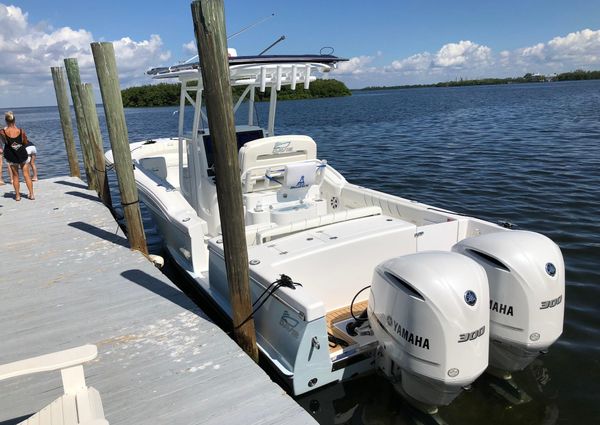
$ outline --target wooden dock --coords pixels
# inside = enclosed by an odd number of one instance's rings
[[[98,346],[98,359],[84,365],[87,383],[100,391],[107,420],[112,424],[315,424],[311,416],[298,405],[257,366],[238,346],[142,255],[129,249],[127,241],[109,212],[92,192],[77,178],[62,177],[36,182],[36,201],[25,198],[16,203],[11,185],[0,186],[0,343],[0,364],[90,343]],[[8,425],[37,411],[62,394],[60,372],[48,372],[0,381],[0,425]]]

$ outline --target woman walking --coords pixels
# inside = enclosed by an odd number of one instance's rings
[[[20,184],[19,169],[23,169],[23,176],[29,192],[28,199],[35,200],[32,181],[30,175],[30,165],[29,167],[30,158],[26,148],[28,144],[27,137],[24,130],[16,128],[14,112],[10,111],[5,113],[5,117],[6,127],[0,131],[0,137],[4,144],[3,151],[3,155],[9,165],[13,186],[15,190],[15,200],[19,202],[21,198],[20,189]]]

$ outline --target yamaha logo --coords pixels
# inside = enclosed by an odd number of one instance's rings
[[[393,321],[392,317],[388,315],[386,320],[387,320],[388,327],[389,325],[390,327],[393,325]]]
[[[546,272],[549,276],[554,277],[556,273],[556,268],[553,263],[550,262],[546,264],[545,268]]]
[[[473,291],[469,290],[465,292],[464,297],[465,302],[470,306],[474,306],[476,304],[477,298],[476,294]]]

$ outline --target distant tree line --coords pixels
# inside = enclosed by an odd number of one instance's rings
[[[540,74],[536,74],[528,73],[521,77],[499,78],[490,78],[466,80],[461,78],[454,81],[440,82],[432,84],[401,85],[397,86],[372,86],[356,90],[380,90],[437,87],[473,86],[478,85],[489,85],[508,84],[529,83],[559,81],[586,80],[591,80],[600,79],[600,71],[596,71],[574,70],[576,71],[567,72],[559,74],[555,74],[548,76]]]
[[[127,88],[121,91],[123,104],[124,107],[145,107],[179,105],[180,88],[180,84],[161,83],[154,85],[146,85]]]
[[[576,71],[562,73],[555,76],[555,80],[559,81],[580,80],[591,80],[600,79],[600,71],[596,71],[574,70]]]
[[[121,92],[124,107],[140,107],[173,106],[179,104],[180,94],[180,83],[161,83],[159,84],[138,86],[125,89]],[[278,94],[278,100],[307,99],[346,96],[352,95],[350,91],[343,82],[333,79],[326,80],[317,80],[311,83],[308,89],[304,89],[303,84],[298,84],[295,90],[291,90],[289,86],[283,86]],[[270,94],[270,87],[263,93],[257,90],[255,96],[255,101],[268,101]],[[232,87],[232,95],[235,100],[239,99],[245,88],[240,86]]]
[[[343,82],[333,79],[319,79],[310,83],[309,89],[304,89],[303,83],[297,85],[295,90],[291,90],[290,86],[283,86],[278,94],[278,100],[308,99],[333,97],[350,96],[351,92]],[[265,101],[269,100],[270,94],[270,88],[267,88],[263,94],[257,90],[255,96],[255,100]],[[233,94],[235,98],[239,98],[245,87],[233,87]]]

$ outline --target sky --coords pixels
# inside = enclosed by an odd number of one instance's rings
[[[229,40],[229,47],[236,48],[239,55],[257,54],[282,35],[287,38],[268,52],[272,54],[318,53],[322,47],[333,47],[334,54],[348,59],[330,76],[343,81],[351,88],[379,85],[396,85],[439,82],[467,78],[522,76],[526,73],[552,74],[578,69],[600,69],[600,0],[509,0],[499,1],[477,0],[411,0],[379,1],[337,0],[319,1],[225,0],[226,27],[229,36],[273,14],[270,18]],[[118,1],[29,0],[10,2],[0,0],[0,108],[56,105],[50,70],[51,66],[61,66],[65,57],[78,58],[83,81],[98,86],[89,43],[96,41],[109,41],[114,43],[122,88],[151,83],[144,73],[148,68],[179,63],[196,54],[195,42],[189,1],[122,0]]]

